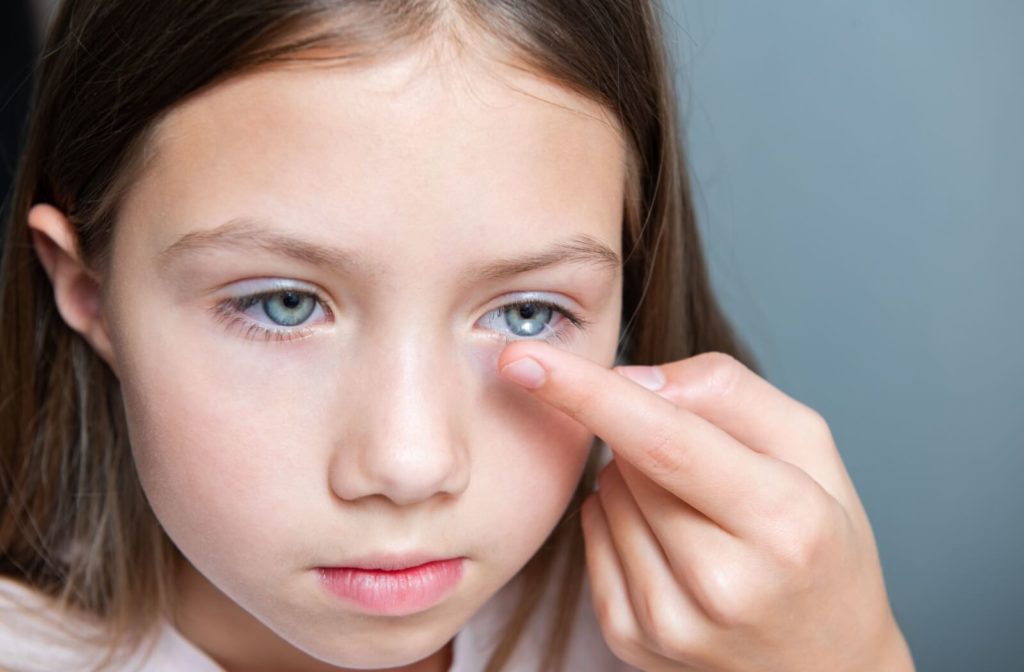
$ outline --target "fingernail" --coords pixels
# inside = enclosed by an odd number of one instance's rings
[[[615,369],[622,375],[650,390],[656,391],[662,388],[666,382],[664,376],[659,367],[653,366],[622,366]]]
[[[537,361],[529,357],[525,357],[504,366],[500,371],[501,375],[510,380],[524,387],[531,389],[535,389],[541,387],[544,383],[546,379],[546,372]]]

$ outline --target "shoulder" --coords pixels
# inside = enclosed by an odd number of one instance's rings
[[[0,577],[0,669],[15,672],[38,672],[58,670],[99,670],[107,651],[103,644],[103,629],[99,623],[84,616],[70,613],[62,609],[49,597],[22,583],[7,577]],[[112,661],[101,668],[113,672],[169,672],[173,670],[187,669],[199,672],[224,672],[165,623],[143,649],[115,651]]]
[[[8,577],[0,577],[0,668],[23,671],[87,668],[97,665],[88,654],[81,642],[99,634],[97,629],[84,619],[79,619],[60,611],[49,597],[22,583]]]

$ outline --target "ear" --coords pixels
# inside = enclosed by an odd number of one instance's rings
[[[48,204],[41,203],[32,206],[27,217],[36,253],[53,286],[56,306],[62,318],[72,329],[81,334],[116,373],[115,357],[109,336],[109,331],[100,300],[100,281],[85,265],[80,257],[77,245],[77,234],[66,216],[59,210]]]

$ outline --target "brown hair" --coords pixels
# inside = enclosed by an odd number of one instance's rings
[[[120,200],[137,175],[151,129],[170,108],[194,94],[248,69],[319,53],[339,61],[371,58],[434,35],[459,41],[469,27],[499,43],[522,65],[606,106],[617,115],[629,146],[630,169],[623,215],[624,284],[620,363],[659,364],[712,350],[731,354],[753,368],[755,363],[736,338],[713,297],[696,226],[670,70],[660,31],[660,8],[651,0],[213,0],[206,1],[68,0],[62,3],[48,32],[40,63],[29,128],[14,187],[0,276],[0,518],[0,571],[58,599],[63,606],[95,615],[109,625],[110,643],[142,634],[171,608],[170,578],[178,555],[148,506],[131,459],[117,378],[85,341],[59,318],[49,281],[33,251],[26,217],[31,205],[47,201],[64,212],[75,226],[81,258],[102,274]],[[526,589],[487,668],[497,670],[509,659],[552,573],[559,567],[557,609],[544,657],[546,668],[560,670],[584,571],[582,536],[575,515],[592,488],[597,466],[592,459],[558,527],[520,573]]]

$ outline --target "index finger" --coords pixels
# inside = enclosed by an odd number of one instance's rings
[[[516,341],[504,349],[497,362],[501,374],[578,421],[607,443],[617,456],[629,462],[652,480],[728,530],[742,537],[757,529],[764,502],[778,501],[779,489],[789,484],[792,474],[780,461],[750,449],[720,428],[696,414],[681,408],[612,370],[579,356],[538,341]],[[531,367],[539,367],[533,380],[518,374],[528,374]]]

